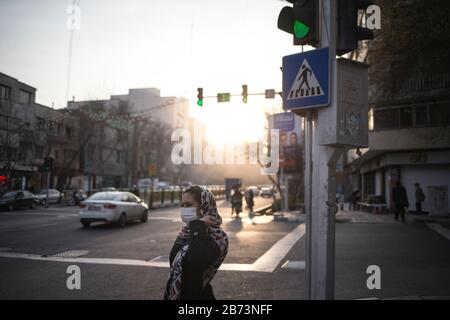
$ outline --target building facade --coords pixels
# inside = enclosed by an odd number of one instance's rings
[[[81,135],[87,135],[87,139],[80,137],[80,141],[83,155],[81,163],[84,174],[84,183],[88,190],[103,187],[129,187],[139,184],[139,180],[152,177],[172,183],[176,170],[172,164],[170,157],[171,151],[171,134],[174,129],[186,126],[189,118],[188,111],[188,102],[185,98],[161,97],[158,88],[145,88],[143,89],[130,89],[128,95],[112,95],[110,100],[86,101],[69,101],[67,109],[77,113],[80,119]]]
[[[50,187],[62,188],[70,184],[72,178],[78,175],[79,165],[78,155],[79,149],[77,120],[69,114],[35,103],[36,89],[0,72],[0,175],[5,177],[3,189],[28,189],[35,191],[46,187],[48,176],[41,170],[45,157],[51,156],[55,159],[53,171],[50,176],[49,183]]]
[[[450,56],[448,25],[448,18],[450,7],[442,0],[436,1],[432,7],[425,0],[407,1],[376,1],[383,13],[381,30],[377,32],[374,40],[369,43],[368,61],[370,65],[369,72],[369,146],[368,150],[351,151],[347,156],[348,187],[347,194],[357,185],[366,199],[371,195],[379,195],[392,208],[392,188],[399,180],[406,188],[410,204],[410,210],[414,211],[415,196],[414,183],[419,183],[426,195],[426,200],[423,205],[424,210],[432,214],[444,214],[450,212]],[[421,28],[415,28],[419,23]]]

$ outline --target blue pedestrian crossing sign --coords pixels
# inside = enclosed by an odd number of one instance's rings
[[[288,110],[305,109],[328,106],[330,104],[329,79],[329,51],[327,47],[298,54],[291,55],[283,57],[282,69],[283,71],[283,109]]]

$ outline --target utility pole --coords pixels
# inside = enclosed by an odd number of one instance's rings
[[[320,145],[321,136],[327,132],[326,127],[328,123],[327,115],[328,107],[316,111],[308,111],[307,118],[307,139],[308,147],[306,172],[307,206],[307,217],[306,226],[307,230],[306,271],[307,277],[306,298],[314,300],[334,299],[335,248],[335,162],[339,152],[336,148]],[[331,101],[329,108],[336,108],[337,73],[336,62],[336,0],[322,0],[319,7],[320,17],[319,21],[320,39],[320,48],[329,47]]]
[[[306,117],[305,140],[305,200],[306,222],[306,283],[305,298],[315,300],[334,299],[335,253],[335,215],[338,208],[336,202],[336,163],[348,148],[368,147],[368,114],[367,65],[346,59],[336,59],[336,53],[343,53],[353,50],[359,40],[373,38],[372,34],[357,26],[356,19],[357,9],[366,6],[367,2],[360,1],[310,0],[292,0],[293,7],[284,7],[280,13],[278,21],[278,28],[294,35],[294,45],[307,44],[318,48],[315,50],[283,57],[283,108]],[[311,81],[315,83],[311,88],[307,83]]]

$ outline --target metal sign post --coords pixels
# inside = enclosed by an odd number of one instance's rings
[[[306,228],[307,226],[307,250],[306,267],[307,278],[306,298],[315,300],[334,299],[335,221],[335,189],[333,182],[335,174],[335,163],[340,153],[332,147],[320,145],[321,135],[326,134],[327,119],[322,116],[329,109],[336,108],[336,61],[335,57],[336,47],[336,1],[330,0],[322,0],[320,8],[321,15],[320,30],[321,47],[328,47],[329,51],[330,77],[329,76],[330,104],[329,108],[320,109],[313,113],[309,110],[307,119],[308,127],[308,167],[307,175],[308,189],[307,206],[308,210]]]
[[[319,5],[319,18],[320,42],[319,49],[283,57],[283,108],[306,117],[305,140],[305,200],[306,222],[306,299],[322,300],[334,298],[335,254],[335,215],[337,211],[336,196],[336,163],[348,148],[368,147],[368,118],[367,65],[346,59],[336,60],[337,19],[337,0],[320,0]]]

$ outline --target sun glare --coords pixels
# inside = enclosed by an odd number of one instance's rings
[[[234,103],[213,104],[209,104],[200,111],[197,112],[197,116],[205,125],[205,137],[206,141],[218,147],[225,145],[236,144],[248,142],[255,142],[263,138],[266,121],[263,108],[255,104]]]

